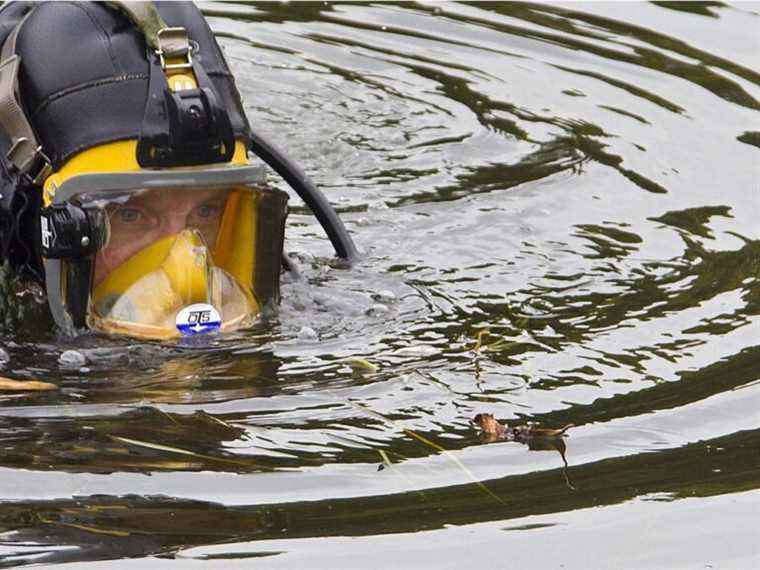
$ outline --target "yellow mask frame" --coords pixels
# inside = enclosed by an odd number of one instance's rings
[[[66,181],[56,188],[54,178],[46,192],[51,203],[61,203],[70,200],[80,203],[103,204],[109,196],[123,196],[130,192],[154,189],[174,189],[185,192],[214,187],[230,189],[222,217],[222,223],[214,246],[209,253],[209,259],[236,283],[240,284],[250,310],[247,315],[238,315],[222,322],[221,330],[238,328],[258,313],[265,304],[279,302],[279,275],[281,266],[287,198],[286,193],[266,187],[263,166],[251,165],[241,166],[226,165],[212,168],[188,168],[154,171],[141,170],[107,174],[93,173],[59,178]],[[166,260],[168,240],[135,255],[109,276],[109,280],[93,287],[91,266],[89,267],[90,299],[85,303],[88,327],[145,338],[169,338],[180,335],[178,330],[159,331],[133,323],[111,324],[104,330],[105,321],[92,305],[108,293],[124,293],[142,275],[148,274]],[[65,329],[71,329],[75,319],[71,318],[71,304],[69,292],[72,264],[64,260],[45,259],[49,301],[57,323]],[[194,276],[197,283],[190,288],[203,289]],[[250,249],[239,244],[252,244]]]

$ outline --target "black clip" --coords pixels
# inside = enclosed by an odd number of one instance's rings
[[[84,208],[72,203],[67,202],[60,204],[55,204],[40,210],[40,237],[41,253],[44,258],[51,259],[79,259],[88,257],[96,252],[107,243],[108,233],[105,212],[99,208]]]
[[[184,166],[229,162],[234,154],[235,142],[231,123],[226,110],[221,106],[213,85],[203,70],[197,58],[193,59],[192,65],[199,87],[195,89],[172,91],[157,57],[150,57],[151,62],[148,95],[141,133],[137,148],[137,160],[141,167],[161,167]]]

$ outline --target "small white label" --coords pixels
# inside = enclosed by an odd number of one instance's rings
[[[48,218],[45,216],[40,217],[41,225],[41,231],[42,247],[49,249],[54,245],[55,241],[55,236],[50,226]]]
[[[176,327],[182,334],[187,336],[212,332],[219,330],[221,326],[221,318],[218,311],[211,304],[201,303],[197,303],[184,308],[177,314],[176,321]]]

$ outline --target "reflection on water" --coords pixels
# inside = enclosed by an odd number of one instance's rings
[[[757,181],[760,85],[757,5],[660,1],[646,4],[483,4],[211,3],[202,5],[230,60],[253,124],[294,154],[337,206],[365,257],[350,271],[331,263],[329,242],[294,196],[287,247],[305,279],[284,284],[281,312],[252,331],[191,346],[166,346],[92,337],[67,340],[45,331],[34,304],[20,313],[25,328],[3,306],[3,376],[52,382],[56,391],[0,391],[0,468],[3,472],[1,566],[155,556],[264,563],[301,544],[297,538],[412,534],[421,545],[433,530],[496,521],[526,540],[554,526],[521,519],[656,498],[669,504],[758,490],[760,351],[754,341],[760,307]],[[490,414],[507,425],[573,426],[569,437],[498,440],[483,446],[469,420],[477,414]],[[576,537],[568,526],[556,540],[569,546]],[[675,543],[686,546],[690,537],[667,529]],[[194,552],[190,548],[230,542],[239,544]],[[335,551],[326,549],[322,566],[333,566]],[[60,359],[65,350],[76,350],[84,359]],[[753,544],[732,545],[746,557]],[[4,299],[18,292],[3,281]]]

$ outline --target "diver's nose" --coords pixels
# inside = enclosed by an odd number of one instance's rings
[[[187,227],[187,217],[184,212],[170,211],[165,214],[162,232],[163,236],[178,234]]]

